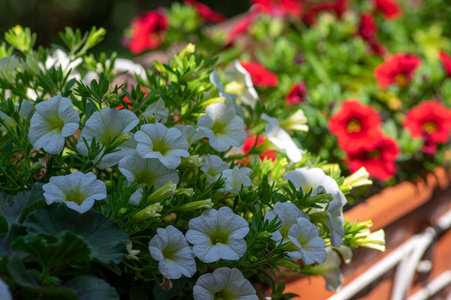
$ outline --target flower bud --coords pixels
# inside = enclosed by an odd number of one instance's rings
[[[203,166],[204,162],[204,160],[198,155],[190,155],[192,156],[182,158],[182,160],[181,165],[183,166],[199,168]]]
[[[108,96],[108,101],[110,105],[110,107],[114,108],[115,107],[119,106],[120,105],[120,101],[119,96],[115,93],[110,93]]]
[[[173,195],[176,191],[177,185],[169,181],[169,182],[164,185],[164,186],[160,188],[150,195],[147,199],[147,204],[149,204],[157,202],[165,198]]]
[[[268,231],[264,231],[260,233],[259,232],[258,238],[261,239],[263,238],[264,239],[271,237],[271,233],[268,232]]]
[[[367,185],[372,185],[372,181],[368,179],[370,174],[369,174],[365,167],[362,167],[354,173],[347,177],[345,179],[341,187],[339,188],[343,191],[348,191],[356,187]]]
[[[289,130],[304,131],[308,131],[307,119],[303,111],[299,109],[298,111],[297,111],[289,117],[285,119],[280,122],[280,126],[284,129]]]
[[[108,192],[111,192],[113,187],[114,186],[112,181],[110,180],[105,180],[104,182]]]
[[[148,206],[134,215],[133,218],[133,220],[138,221],[144,221],[149,219],[152,218],[162,216],[158,213],[162,211],[163,207],[160,203],[155,203]]]
[[[385,234],[383,229],[381,229],[371,233],[369,229],[368,229],[357,234],[351,239],[351,243],[357,246],[359,246],[374,249],[383,252],[385,251]]]
[[[194,44],[190,43],[187,45],[186,45],[184,49],[180,52],[179,56],[180,58],[184,58],[184,57],[194,53],[196,49],[196,46]]]
[[[255,262],[259,259],[257,257],[253,255],[249,255],[248,257],[250,261]]]
[[[189,198],[193,197],[193,196],[195,193],[193,189],[194,188],[180,188],[176,190],[175,195],[182,195]]]
[[[211,208],[213,207],[213,203],[211,199],[209,199],[211,198],[203,200],[195,201],[182,205],[179,209],[179,210],[187,212],[189,211],[193,211],[199,209],[206,209]]]
[[[290,259],[284,258],[280,258],[282,259],[278,259],[275,263],[276,265],[281,266],[288,268],[293,272],[298,273],[300,272],[300,267],[297,262],[294,261]]]

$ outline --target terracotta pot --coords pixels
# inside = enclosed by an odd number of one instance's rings
[[[423,232],[426,227],[434,225],[437,218],[451,209],[451,174],[438,167],[434,172],[427,175],[425,179],[420,179],[413,183],[404,182],[384,190],[380,193],[370,198],[364,203],[358,205],[345,213],[345,218],[351,222],[373,220],[373,231],[384,228],[386,236],[386,252],[382,253],[373,249],[360,248],[355,251],[352,261],[349,265],[342,264],[343,280],[345,285],[350,282],[379,261],[391,253],[394,249],[414,235]],[[432,262],[432,267],[428,273],[416,274],[408,292],[410,296],[446,270],[451,270],[451,230],[448,230],[437,238],[427,251],[424,257]],[[326,299],[335,293],[325,290],[325,280],[321,277],[304,277],[297,275],[283,278],[287,282],[285,292],[295,293],[301,295],[302,299],[310,299],[317,300]],[[394,267],[350,299],[390,299],[395,271]],[[451,292],[450,286],[437,294],[435,299],[445,299],[445,291]]]

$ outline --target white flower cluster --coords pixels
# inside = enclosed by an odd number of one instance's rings
[[[243,109],[237,104],[237,99],[243,103],[254,106],[258,98],[248,73],[235,61],[226,73],[234,78],[242,93],[240,98],[230,92],[233,86],[223,87],[215,70],[209,78],[219,91],[219,100],[206,106],[205,113],[200,115],[195,126],[178,124],[172,127],[166,127],[169,111],[162,98],[150,104],[139,117],[131,110],[105,107],[89,116],[81,129],[76,149],[97,168],[102,170],[116,166],[129,183],[135,182],[139,187],[130,197],[129,204],[140,205],[145,187],[153,187],[155,191],[169,185],[174,192],[180,180],[178,169],[184,159],[192,158],[195,167],[201,171],[209,185],[223,179],[224,185],[220,192],[239,195],[242,189],[253,187],[251,176],[253,170],[247,167],[230,166],[220,155],[210,154],[200,159],[193,149],[208,139],[209,146],[217,152],[227,152],[234,147],[241,147],[246,139]],[[158,229],[148,244],[151,257],[158,262],[158,270],[167,279],[177,279],[183,276],[190,278],[197,272],[196,258],[204,263],[213,263],[222,260],[236,261],[242,258],[247,250],[246,237],[250,230],[248,221],[227,206],[214,209],[212,201],[208,199],[208,204],[200,215],[189,220],[186,234],[171,225]],[[277,202],[263,219],[270,221],[276,219],[282,226],[270,236],[278,244],[286,244],[284,249],[291,259],[302,259],[305,264],[324,263],[328,257],[324,239],[320,237],[318,227],[314,224],[319,220],[331,232],[331,245],[339,248],[343,237],[343,216],[341,210],[346,201],[335,180],[328,176],[320,169],[295,169],[284,176],[297,188],[313,195],[324,192],[333,195],[333,200],[328,205],[307,214],[291,202]],[[70,138],[80,127],[80,116],[70,100],[59,95],[36,105],[28,137],[35,150],[42,149],[51,154],[62,153],[66,144],[66,138]],[[84,213],[91,209],[95,201],[107,198],[106,185],[92,172],[85,174],[77,171],[68,175],[51,177],[50,182],[44,185],[44,196],[48,204],[62,202],[72,209]],[[194,288],[194,299],[257,299],[255,289],[237,268],[222,267],[199,277]],[[300,162],[303,153],[284,129],[307,130],[306,120],[301,110],[284,123],[279,123],[277,119],[264,114],[260,116],[266,123],[266,137],[278,149],[284,152],[292,162]],[[164,206],[155,202],[149,210],[160,213]],[[90,154],[98,145],[101,150],[95,155]],[[106,150],[113,145],[113,151]]]

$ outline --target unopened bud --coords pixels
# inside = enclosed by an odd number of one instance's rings
[[[207,199],[203,200],[195,201],[182,205],[179,209],[179,210],[187,212],[189,211],[193,211],[199,209],[204,209],[211,208],[213,207],[213,203],[211,199]]]
[[[184,57],[194,53],[196,48],[196,46],[194,44],[190,43],[180,52],[179,56],[180,58],[184,58]]]
[[[120,105],[120,101],[119,97],[116,93],[112,93],[108,95],[108,101],[110,105],[110,107],[114,108],[115,107],[119,106]]]
[[[169,182],[164,185],[164,186],[160,188],[150,195],[147,199],[147,204],[149,204],[157,202],[165,198],[173,195],[176,191],[177,185],[169,181]]]
[[[163,207],[160,203],[155,203],[148,206],[134,215],[133,218],[136,221],[144,221],[149,219],[152,218],[162,216],[158,213],[162,211]]]
[[[276,261],[276,265],[282,266],[288,268],[293,272],[297,273],[300,272],[300,267],[297,262],[294,261],[290,259],[285,258],[281,258]]]
[[[269,231],[264,231],[260,233],[259,232],[258,238],[261,238],[259,239],[263,238],[265,239],[271,237],[271,233],[267,232]]]
[[[182,159],[181,165],[183,166],[199,168],[203,166],[204,162],[204,160],[198,155],[191,155],[191,156],[183,158]]]
[[[189,198],[193,197],[195,193],[194,192],[193,188],[180,188],[176,190],[175,195],[180,196],[178,195],[182,195]]]

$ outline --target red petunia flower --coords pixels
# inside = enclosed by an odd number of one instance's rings
[[[276,74],[266,69],[263,65],[253,62],[246,62],[240,61],[241,66],[250,74],[252,81],[254,86],[261,87],[273,87],[277,86],[278,82],[278,78]]]
[[[379,127],[381,122],[380,118],[376,110],[372,107],[368,105],[365,105],[354,99],[350,99],[344,101],[341,105],[339,111],[330,117],[328,125],[330,132],[338,137],[338,144],[342,150],[351,153],[356,153],[362,149],[371,151],[382,137],[382,133]]]
[[[388,137],[384,137],[378,141],[373,150],[365,150],[363,149],[353,155],[348,153],[345,159],[352,173],[364,166],[369,173],[369,174],[377,179],[385,181],[391,178],[395,174],[396,168],[395,160],[400,152],[400,149],[395,140]]]
[[[376,22],[374,18],[371,14],[362,14],[360,20],[358,34],[363,38],[361,39],[367,40],[376,36],[378,29]]]
[[[329,1],[315,2],[306,7],[304,15],[302,17],[303,21],[309,25],[315,24],[317,19],[318,15],[323,12],[334,12],[340,20],[342,16],[347,9],[349,0],[336,0],[334,1]]]
[[[265,14],[270,15],[276,17],[283,17],[287,15],[290,15],[297,18],[301,17],[302,13],[302,7],[299,1],[293,0],[252,0],[252,4],[256,6],[259,11]]]
[[[394,20],[401,16],[402,14],[402,10],[396,0],[374,0],[375,8],[374,6],[375,11],[379,12],[383,15],[385,19],[390,20]]]
[[[243,34],[247,33],[247,32],[253,23],[257,15],[257,11],[250,11],[250,12],[246,14],[240,19],[236,22],[234,24],[232,28],[227,32],[226,43],[226,47],[232,44],[237,37]]]
[[[140,53],[146,50],[153,49],[157,48],[164,40],[166,32],[169,26],[167,18],[161,10],[157,10],[155,11],[147,12],[143,13],[136,17],[131,21],[131,33],[132,37],[129,44],[130,51],[134,54]]]
[[[245,141],[242,147],[242,151],[244,155],[248,154],[249,152],[254,146],[255,145],[256,147],[260,146],[266,139],[264,136],[260,135],[258,137],[258,142],[257,137],[256,135],[252,136],[249,136]],[[275,160],[277,156],[277,152],[274,150],[267,150],[262,152],[259,156],[262,161],[266,158],[275,161]],[[246,159],[245,164],[249,161],[247,160]],[[257,141],[256,145],[255,144],[256,142]]]
[[[374,71],[374,75],[378,82],[378,86],[381,88],[386,88],[391,85],[395,83],[402,87],[406,86],[412,81],[414,74],[417,69],[421,64],[421,60],[417,56],[401,53],[397,53],[399,54],[394,54],[388,57],[385,62],[376,67]]]
[[[200,16],[204,18],[204,19],[213,23],[219,23],[225,21],[226,19],[223,15],[210,9],[209,7],[204,4],[194,0],[184,0],[184,3],[196,9]]]
[[[428,146],[434,143],[445,143],[448,141],[451,128],[451,109],[447,108],[437,101],[431,100],[421,102],[419,105],[409,110],[406,115],[403,125],[409,132],[412,137],[422,137]]]
[[[447,76],[451,77],[451,55],[450,55],[443,51],[440,51],[439,56],[440,60],[442,64],[443,68],[447,74]]]
[[[121,106],[117,107],[118,110],[124,109],[128,109],[130,110],[132,106],[131,105],[127,105],[127,107],[124,107],[123,105],[119,105]],[[124,97],[124,102],[131,104],[131,100],[128,99],[128,97]]]
[[[306,89],[306,85],[304,82],[293,84],[289,92],[286,96],[286,100],[287,104],[291,105],[295,105],[300,104],[304,102],[304,99],[307,93]]]
[[[385,48],[378,40],[376,34],[378,30],[377,24],[374,18],[371,14],[362,14],[361,17],[359,26],[358,35],[367,42],[372,52],[381,56],[383,56],[386,52]]]

